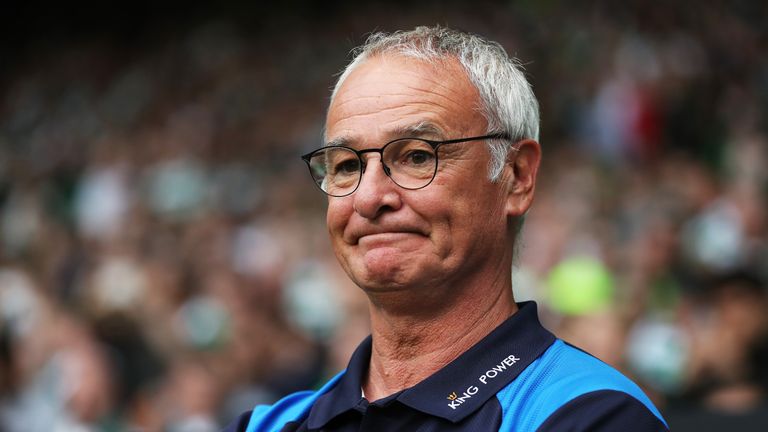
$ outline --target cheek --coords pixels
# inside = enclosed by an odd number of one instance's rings
[[[344,230],[353,211],[352,207],[351,200],[346,200],[330,197],[328,203],[326,219],[327,226],[332,240],[334,244],[341,240]]]
[[[462,193],[454,195],[448,199],[453,203],[450,220],[451,229],[454,234],[461,236],[470,242],[485,242],[492,241],[500,235],[503,235],[506,224],[503,208],[504,202],[494,187],[469,187],[463,188]]]

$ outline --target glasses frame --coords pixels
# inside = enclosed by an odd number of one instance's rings
[[[397,138],[388,142],[379,148],[371,148],[358,150],[346,146],[336,145],[325,146],[308,153],[301,156],[301,159],[306,163],[315,186],[327,195],[337,197],[344,197],[353,194],[360,186],[367,164],[362,156],[367,153],[378,153],[380,157],[382,168],[385,173],[390,180],[399,187],[408,190],[416,190],[424,188],[433,182],[436,175],[439,162],[439,154],[438,149],[443,145],[485,140],[492,139],[511,140],[511,138],[506,132],[485,135],[445,140],[431,140],[422,138],[410,137]],[[414,188],[402,186],[393,179],[391,175],[391,168],[384,163],[383,154],[389,144],[408,139],[417,140],[427,143],[433,150],[435,154],[435,161],[434,170],[430,179],[425,185]],[[358,179],[354,188],[350,192],[340,195],[334,195],[322,189],[315,179],[312,169],[311,162],[312,157],[317,153],[330,148],[340,148],[353,152],[357,157],[360,163],[360,169]]]

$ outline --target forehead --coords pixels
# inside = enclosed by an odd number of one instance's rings
[[[458,61],[450,58],[432,63],[396,55],[379,55],[365,61],[354,69],[340,87],[329,107],[326,128],[329,141],[342,136],[356,141],[362,133],[369,139],[393,138],[399,131],[406,130],[414,124],[430,124],[447,137],[455,137],[471,131],[484,131],[486,123],[480,109],[480,101],[477,90],[469,80],[465,71]]]

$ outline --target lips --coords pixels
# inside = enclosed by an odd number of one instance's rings
[[[363,236],[358,239],[357,245],[367,250],[382,247],[402,247],[414,240],[422,238],[424,237],[420,234],[405,232],[389,232],[387,233],[375,234]]]
[[[400,235],[414,234],[424,236],[428,235],[426,230],[414,226],[397,224],[376,225],[368,224],[354,226],[349,226],[345,233],[345,240],[350,244],[357,245],[362,238],[378,239],[382,240],[389,239],[395,239]]]

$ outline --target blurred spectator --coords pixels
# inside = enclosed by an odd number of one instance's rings
[[[768,395],[765,378],[765,348],[768,342],[768,291],[763,281],[748,273],[735,272],[718,277],[712,283],[711,289],[705,295],[697,317],[693,315],[689,330],[692,345],[688,374],[689,386],[687,398],[693,405],[670,410],[670,426],[678,430],[712,431],[733,428],[742,431],[762,431],[768,423]]]

